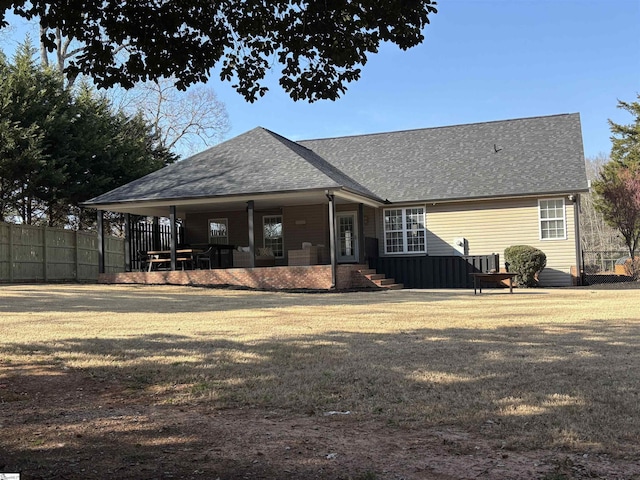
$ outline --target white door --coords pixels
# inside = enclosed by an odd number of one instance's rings
[[[358,261],[358,243],[357,212],[336,212],[337,236],[337,261],[346,263]]]

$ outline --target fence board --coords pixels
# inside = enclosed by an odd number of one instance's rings
[[[473,281],[468,274],[479,272],[486,272],[499,269],[499,254],[477,256],[443,256],[387,257],[369,258],[369,267],[376,269],[378,273],[383,273],[388,277],[394,279],[408,288],[473,288]]]
[[[97,234],[93,232],[82,232],[53,228],[0,223],[0,282],[67,281],[96,281],[98,276],[98,250]],[[110,273],[124,271],[124,239],[107,236],[105,240],[105,270]]]

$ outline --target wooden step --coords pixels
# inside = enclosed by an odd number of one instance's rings
[[[395,284],[385,285],[381,288],[383,288],[391,290],[396,290],[403,289],[404,287],[404,285],[400,283],[393,283]]]
[[[376,274],[377,273],[375,269],[365,269],[367,268],[358,270],[359,273],[365,276],[372,274]]]
[[[364,274],[364,278],[365,277],[372,281],[385,279],[387,277],[383,274],[375,273],[367,273],[369,274]]]
[[[387,278],[383,277],[383,278],[375,280],[374,283],[378,284],[380,286],[385,286],[395,284],[395,280],[392,278]]]

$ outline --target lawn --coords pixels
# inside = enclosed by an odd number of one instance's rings
[[[22,471],[26,478],[238,478],[450,479],[483,478],[563,479],[580,478],[640,478],[640,289],[618,290],[560,289],[492,290],[477,296],[468,291],[410,291],[301,294],[159,286],[21,285],[0,287],[0,472]]]

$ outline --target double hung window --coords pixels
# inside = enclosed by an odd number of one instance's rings
[[[391,254],[406,253],[426,253],[426,232],[425,211],[424,207],[409,207],[403,208],[388,209],[384,210],[384,229],[385,253]]]
[[[284,257],[283,228],[283,221],[281,215],[276,215],[272,216],[263,216],[263,228],[264,248],[271,248],[276,258],[280,258]]]
[[[540,236],[541,240],[549,240],[566,239],[566,224],[564,199],[559,199],[539,200],[539,208]]]
[[[228,218],[216,218],[214,219],[209,219],[208,223],[209,225],[208,231],[209,231],[209,244],[228,245]]]

